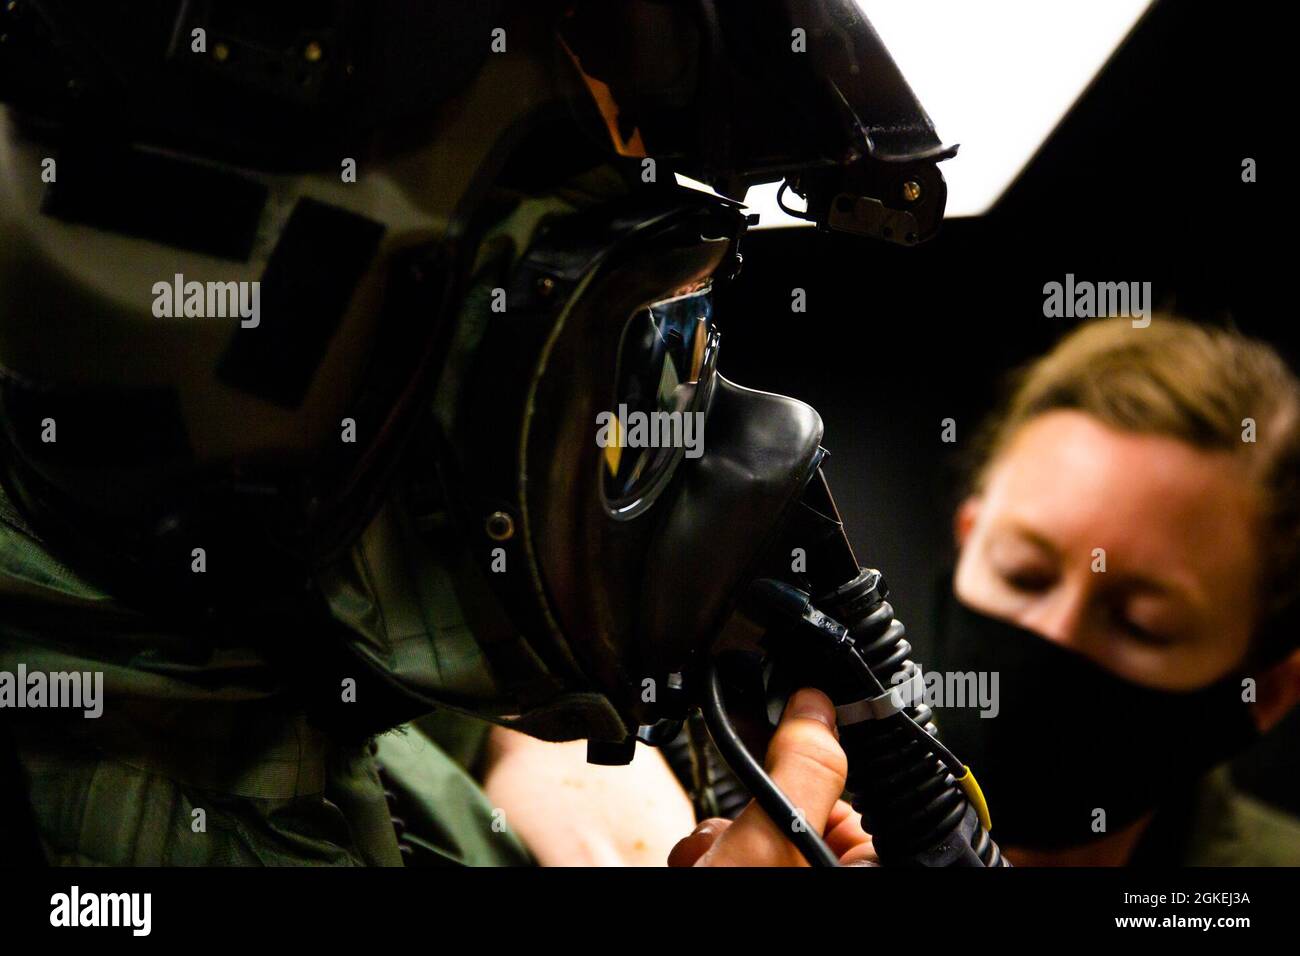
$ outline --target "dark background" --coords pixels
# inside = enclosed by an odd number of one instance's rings
[[[924,661],[936,582],[953,557],[952,514],[960,496],[963,458],[981,420],[996,402],[1008,370],[1042,353],[1075,323],[1043,317],[1043,284],[1073,274],[1082,281],[1152,281],[1156,308],[1207,322],[1228,323],[1277,345],[1296,367],[1300,340],[1287,291],[1295,270],[1282,203],[1290,198],[1289,168],[1276,161],[1278,111],[1292,112],[1280,46],[1285,34],[1264,5],[1160,0],[989,214],[947,221],[939,238],[911,250],[807,229],[762,230],[746,238],[743,275],[719,303],[723,334],[720,371],[740,384],[799,397],[819,410],[826,424],[827,473],[860,561],[886,572],[896,607]],[[1261,796],[1300,813],[1300,714],[1238,764],[1237,780]],[[1241,162],[1255,158],[1260,182],[1241,183]],[[790,312],[791,290],[806,289],[807,313]],[[957,444],[941,442],[941,421],[956,419]]]

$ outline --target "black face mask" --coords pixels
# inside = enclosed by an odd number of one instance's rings
[[[980,706],[942,707],[934,711],[941,738],[978,777],[991,811],[994,838],[1001,844],[1051,850],[1086,844],[1118,831],[1189,786],[1206,771],[1245,748],[1257,733],[1241,694],[1240,678],[1234,674],[1195,692],[1166,692],[1135,684],[1033,632],[973,611],[955,598],[948,579],[940,600],[933,662],[925,662],[927,670],[982,674],[989,689],[997,688],[991,717],[982,717]]]

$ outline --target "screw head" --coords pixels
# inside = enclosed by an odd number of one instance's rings
[[[488,516],[485,523],[485,531],[489,538],[495,541],[506,541],[513,537],[515,530],[513,520],[507,512],[497,511]]]
[[[313,40],[307,43],[303,51],[304,58],[309,62],[317,62],[321,60],[323,56],[323,49],[318,41]]]
[[[908,202],[915,202],[920,198],[922,190],[920,184],[912,179],[904,183],[902,189],[903,198]]]

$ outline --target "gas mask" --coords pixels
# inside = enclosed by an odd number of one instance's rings
[[[635,739],[664,740],[693,706],[720,633],[818,472],[822,422],[806,404],[734,385],[716,372],[722,327],[744,335],[743,318],[715,314],[715,293],[739,271],[747,187],[783,179],[820,227],[907,245],[930,238],[942,219],[946,191],[936,163],[953,156],[852,0],[519,3],[149,4],[24,0],[3,14],[9,41],[0,54],[0,221],[8,242],[0,261],[0,393],[5,491],[50,549],[140,607],[299,632],[306,600],[320,612],[296,662],[331,687],[340,674],[364,676],[370,708],[322,716],[367,733],[440,705],[477,713],[548,739],[592,738],[596,759],[627,760]],[[678,173],[713,190],[684,188]]]

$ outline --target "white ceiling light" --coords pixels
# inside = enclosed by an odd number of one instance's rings
[[[941,166],[949,187],[948,217],[978,215],[987,211],[1021,171],[1149,7],[1152,0],[857,0],[934,122],[943,142],[962,145],[957,157]],[[802,224],[781,212],[776,203],[777,183],[751,188],[745,202],[761,215],[760,226]]]

